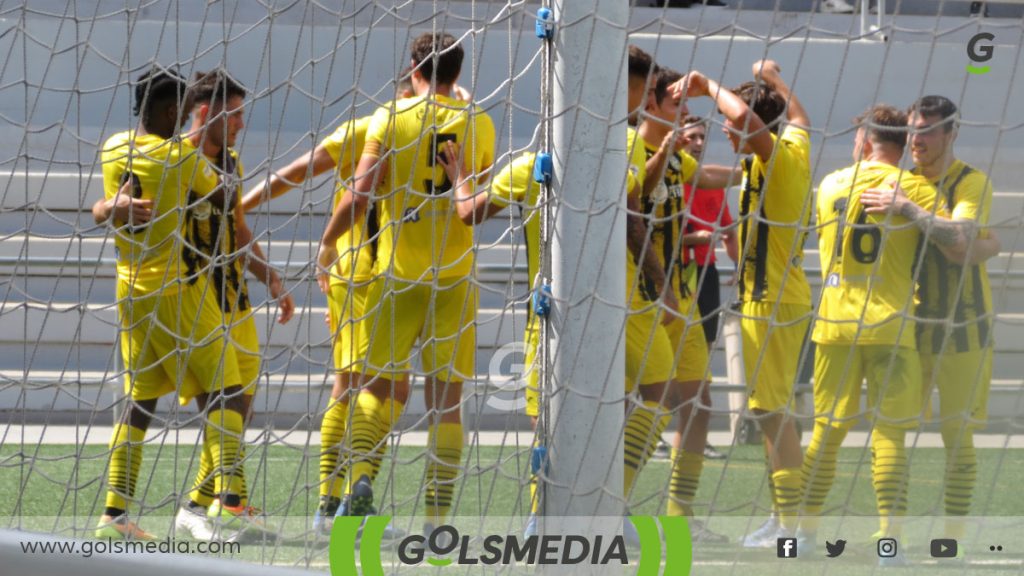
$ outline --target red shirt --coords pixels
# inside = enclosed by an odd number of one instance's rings
[[[696,196],[692,192],[692,185],[684,184],[684,197],[686,204],[690,209],[691,217],[687,223],[686,232],[690,233],[702,230],[713,231],[717,228],[729,227],[733,222],[727,203],[724,189],[698,189]],[[705,245],[688,246],[684,253],[684,263],[689,262],[692,256],[700,267],[714,264],[716,260],[714,244]]]

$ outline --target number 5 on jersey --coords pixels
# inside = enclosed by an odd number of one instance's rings
[[[457,142],[457,137],[453,134],[444,134],[434,133],[430,140],[430,147],[427,159],[427,165],[432,173],[432,178],[423,180],[423,189],[425,193],[432,195],[443,194],[451,190],[453,186],[443,169],[441,170],[442,183],[439,185],[435,184],[435,176],[439,167],[437,159],[440,150],[446,142]]]

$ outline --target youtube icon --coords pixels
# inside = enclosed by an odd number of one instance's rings
[[[953,558],[957,557],[958,551],[958,542],[954,539],[931,539],[930,553],[933,558]]]

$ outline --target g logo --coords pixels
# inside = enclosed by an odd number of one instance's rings
[[[512,392],[513,396],[511,399],[503,398],[496,395],[488,395],[486,405],[501,411],[520,411],[526,408],[527,400],[520,392],[525,390],[528,385],[526,371],[535,369],[535,367],[527,366],[520,360],[527,355],[527,348],[525,343],[516,341],[505,345],[495,351],[489,364],[489,371],[492,381],[502,381],[508,376],[513,376],[512,380],[500,387],[500,392]],[[511,357],[512,363],[506,371],[503,367],[504,361]]]
[[[994,41],[995,36],[991,33],[985,32],[974,35],[967,44],[967,54],[969,59],[975,63],[981,63],[989,61],[993,58],[994,50],[994,46],[990,44],[979,44],[983,41],[990,42]],[[976,66],[969,64],[967,67],[967,71],[972,74],[985,74],[990,70],[990,66]]]

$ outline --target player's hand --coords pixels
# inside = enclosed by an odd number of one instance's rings
[[[268,287],[271,295],[277,302],[279,307],[278,323],[283,325],[288,323],[294,314],[294,302],[292,296],[284,290],[283,286],[280,279],[276,277],[270,282]]]
[[[152,219],[153,213],[153,200],[135,198],[131,196],[131,187],[130,183],[126,183],[119,191],[115,199],[112,211],[114,222],[132,225],[139,225],[148,223]]]
[[[709,230],[698,230],[686,235],[686,244],[696,246],[698,245],[703,246],[712,244],[715,239],[714,236],[714,232]]]
[[[329,282],[330,274],[333,267],[339,259],[339,254],[336,246],[321,243],[317,257],[317,283],[322,293],[328,296],[330,291]]]
[[[465,166],[465,157],[460,163],[461,153],[461,147],[458,143],[450,141],[446,141],[442,149],[437,156],[437,162],[441,164],[444,169],[449,181],[456,187],[460,185],[465,176],[469,171],[467,166]]]
[[[897,183],[890,184],[891,188],[875,188],[869,189],[863,192],[860,197],[860,202],[865,208],[865,213],[872,214],[899,213],[903,208],[906,203],[910,202],[904,191]]]
[[[683,134],[681,131],[671,130],[664,136],[661,147],[664,152],[676,153],[682,150],[685,145],[685,139]]]
[[[709,92],[709,85],[708,80],[701,72],[695,71],[691,71],[678,81],[669,86],[668,93],[673,98],[679,100],[707,95]]]
[[[469,103],[472,99],[470,92],[463,87],[457,84],[453,84],[452,93],[454,97],[458,100]]]
[[[662,297],[662,304],[664,305],[665,309],[662,314],[661,324],[666,326],[676,321],[680,317],[679,308],[679,304],[673,291],[670,287],[666,287]]]
[[[752,68],[754,79],[759,79],[769,86],[773,86],[778,78],[780,78],[781,69],[778,64],[773,60],[765,59],[754,62]]]

